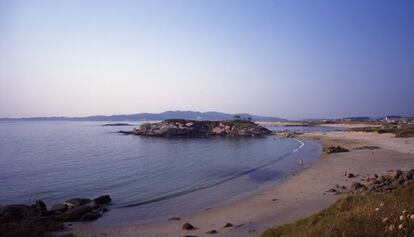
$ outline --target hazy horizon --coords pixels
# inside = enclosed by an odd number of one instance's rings
[[[79,116],[77,115],[60,115],[38,116],[34,116],[12,117],[0,117],[0,119],[16,119],[39,118],[51,118],[55,117],[58,118],[62,117],[69,118],[80,118],[98,116],[124,116],[138,114],[143,114],[147,113],[152,114],[160,114],[166,112],[194,112],[207,113],[214,112],[228,114],[247,114],[264,117],[270,117],[283,119],[290,120],[301,120],[324,119],[339,119],[353,117],[369,117],[372,119],[377,119],[382,118],[386,116],[400,116],[400,114],[389,114],[378,116],[357,115],[353,116],[331,117],[319,117],[297,118],[289,118],[272,115],[262,114],[257,114],[246,112],[242,112],[230,113],[223,111],[208,111],[186,110],[165,110],[167,111],[155,112],[137,112],[133,113],[115,114],[92,114]],[[414,117],[413,115],[401,115],[404,116]]]
[[[319,118],[335,118],[355,116],[381,117],[387,115],[414,116],[414,43],[414,1],[392,1],[228,1],[63,1],[41,0],[35,1],[5,0],[0,2],[0,117],[77,116],[147,113],[158,113],[170,110],[215,111],[230,113],[246,113],[292,119]]]

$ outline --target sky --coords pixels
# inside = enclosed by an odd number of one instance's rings
[[[414,1],[408,0],[346,0],[288,0],[284,1],[188,0],[173,1],[77,0],[0,0],[0,117],[59,116],[74,116],[124,114],[173,110],[217,111],[232,113],[243,112],[294,119],[309,118],[336,118],[354,116],[414,115]]]

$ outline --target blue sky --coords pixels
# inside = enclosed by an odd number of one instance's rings
[[[290,118],[313,118],[355,116],[379,116],[393,114],[414,115],[414,1],[383,1],[379,0],[321,1],[231,1],[227,0],[205,1],[41,1],[0,0],[0,117],[49,116],[55,115],[78,116],[98,114],[118,114],[172,110],[222,111],[231,113],[244,112]]]

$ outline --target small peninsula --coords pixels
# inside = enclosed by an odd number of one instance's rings
[[[120,133],[127,134],[131,134],[143,136],[168,137],[209,137],[213,136],[230,137],[258,137],[272,134],[271,131],[253,122],[245,120],[208,121],[187,120],[181,119],[171,119],[156,123],[144,123],[138,128],[136,128],[132,131],[120,131]]]

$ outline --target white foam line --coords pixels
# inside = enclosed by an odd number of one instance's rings
[[[301,141],[295,138],[294,140],[295,140],[301,144],[299,147],[294,150],[293,149],[293,153],[296,152],[302,148],[304,147],[302,146],[306,145]]]

